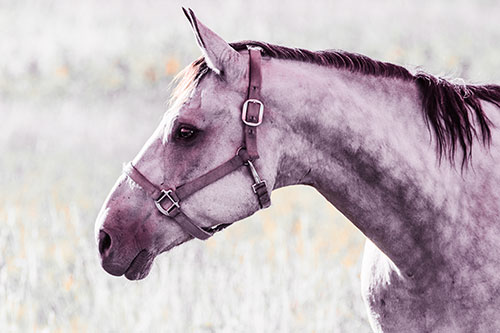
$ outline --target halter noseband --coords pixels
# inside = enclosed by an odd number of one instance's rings
[[[247,166],[254,180],[252,188],[258,199],[260,208],[267,208],[270,204],[270,199],[265,180],[261,179],[253,163],[259,157],[257,149],[257,127],[263,122],[264,104],[260,101],[261,75],[261,54],[260,49],[249,47],[249,83],[247,99],[243,104],[241,118],[244,125],[244,143],[237,151],[234,157],[214,169],[195,179],[174,188],[162,189],[148,180],[130,161],[124,169],[125,174],[144,189],[154,200],[156,206],[161,213],[173,219],[188,233],[192,236],[203,240],[211,237],[214,233],[223,229],[231,224],[221,224],[211,228],[204,228],[199,226],[183,213],[180,205],[181,201],[210,184],[243,166]]]

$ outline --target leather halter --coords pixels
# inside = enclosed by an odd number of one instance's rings
[[[247,166],[254,180],[252,188],[257,197],[261,209],[270,206],[270,199],[265,180],[262,180],[257,172],[253,163],[259,157],[257,149],[257,128],[263,121],[264,104],[260,101],[261,75],[261,49],[249,47],[249,85],[247,99],[243,104],[241,118],[244,125],[244,143],[237,151],[235,156],[221,165],[201,176],[174,188],[163,189],[149,181],[131,162],[126,165],[124,169],[125,174],[146,191],[153,199],[158,210],[163,214],[173,219],[188,233],[192,236],[203,240],[211,237],[214,233],[223,229],[231,224],[222,224],[209,228],[205,228],[198,225],[185,215],[180,206],[181,202],[189,196],[243,166]]]

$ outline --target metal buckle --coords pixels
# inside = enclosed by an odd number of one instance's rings
[[[241,118],[243,122],[244,123],[248,126],[254,127],[258,126],[262,123],[263,119],[264,106],[262,102],[260,100],[254,99],[249,99],[245,101],[243,105],[242,116]],[[258,118],[257,122],[251,122],[246,119],[247,115],[248,105],[249,103],[260,104]]]
[[[159,198],[155,200],[155,204],[159,211],[165,215],[170,217],[170,214],[175,207],[180,208],[179,202],[177,201],[171,196],[172,190],[161,190],[161,194]],[[168,198],[172,204],[172,205],[165,210],[161,205],[161,201],[166,198]]]
[[[261,182],[253,184],[252,187],[252,189],[255,194],[257,194],[257,189],[256,191],[257,186],[261,185],[262,183],[267,189],[267,184],[265,180],[262,180]]]
[[[266,181],[261,179],[256,170],[254,165],[253,165],[252,161],[249,160],[247,163],[255,182],[252,186],[253,191],[256,195],[257,194],[256,187],[263,184],[267,187],[267,185]]]

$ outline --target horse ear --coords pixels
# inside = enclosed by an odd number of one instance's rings
[[[207,66],[220,76],[230,76],[231,72],[242,64],[243,60],[241,55],[236,51],[225,41],[219,36],[199,21],[191,9],[186,10],[183,6],[183,11],[190,23],[198,44],[204,55]]]

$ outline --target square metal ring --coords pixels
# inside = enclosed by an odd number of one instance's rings
[[[167,216],[169,216],[172,211],[175,207],[180,208],[179,203],[178,201],[177,201],[171,196],[172,190],[161,190],[161,194],[159,198],[155,200],[155,204],[158,210],[163,214]],[[161,202],[166,198],[170,199],[171,205],[166,209],[165,209],[161,206]]]

